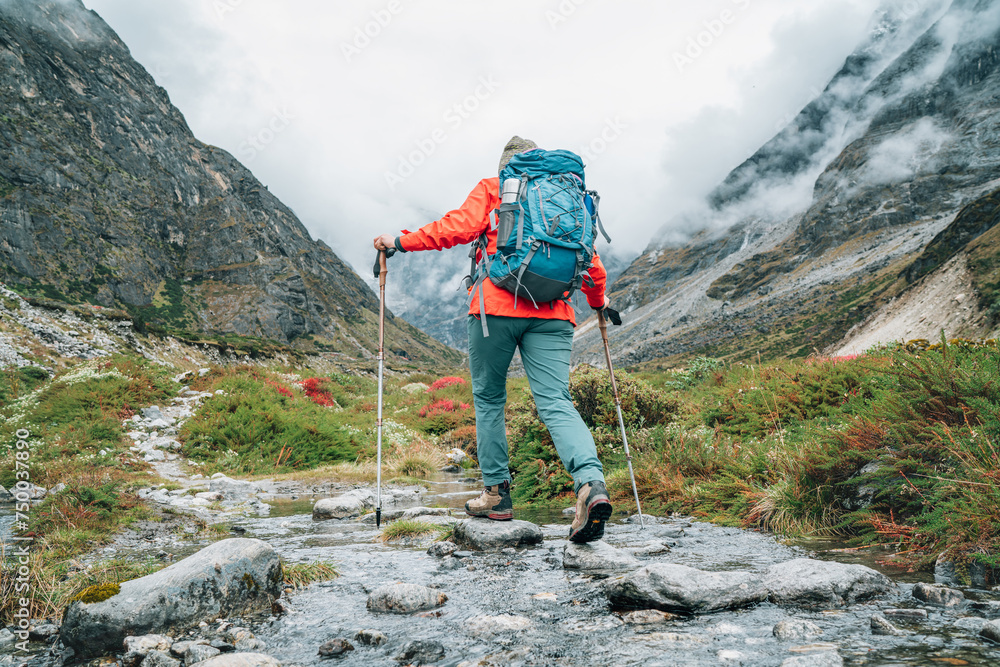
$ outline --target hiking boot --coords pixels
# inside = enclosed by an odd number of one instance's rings
[[[585,543],[601,539],[604,533],[605,523],[612,515],[612,509],[604,482],[594,481],[584,484],[577,493],[578,497],[575,518],[570,529],[569,540],[576,543]]]
[[[485,487],[481,495],[477,498],[466,502],[465,507],[467,514],[474,517],[483,517],[493,520],[500,521],[513,520],[512,500],[510,494],[510,482],[506,481],[498,485]]]

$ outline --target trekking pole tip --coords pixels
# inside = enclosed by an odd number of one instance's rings
[[[377,508],[376,511],[376,527],[378,528],[380,527],[381,515],[381,508]]]

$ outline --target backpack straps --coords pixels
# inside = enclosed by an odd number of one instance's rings
[[[524,206],[527,202],[527,195],[528,185],[530,181],[530,177],[528,173],[521,174],[521,184],[519,188],[517,204],[519,210],[517,227],[518,231],[516,245],[516,250],[520,250],[523,244],[524,222]]]
[[[596,223],[599,230],[609,245],[612,242],[601,221],[599,211],[600,195],[595,191],[586,191],[585,195],[590,195],[593,211],[590,211],[591,206],[587,206],[588,211]]]
[[[463,284],[473,292],[470,298],[470,306],[478,291],[480,306],[480,314],[484,337],[489,337],[488,327],[486,319],[485,301],[483,283],[488,277],[491,262],[487,253],[487,236],[484,231],[472,245],[469,254],[472,259],[472,267]],[[481,250],[481,260],[477,263],[477,254]]]

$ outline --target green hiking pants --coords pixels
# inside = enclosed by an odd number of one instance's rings
[[[487,316],[488,337],[484,337],[481,321],[471,314],[468,319],[469,353],[476,418],[477,451],[485,485],[492,486],[511,480],[505,422],[506,385],[508,369],[516,349],[520,350],[521,358],[540,417],[550,433],[563,464],[574,480],[574,491],[587,482],[604,481],[602,464],[598,458],[592,435],[573,404],[569,392],[569,370],[574,326],[566,320]]]

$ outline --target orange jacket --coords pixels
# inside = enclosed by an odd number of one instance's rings
[[[485,231],[487,235],[487,251],[490,255],[496,251],[497,230],[491,228],[490,220],[491,214],[500,205],[499,190],[499,177],[493,177],[480,181],[460,208],[450,212],[439,220],[428,224],[414,232],[404,231],[397,241],[404,251],[439,250],[473,242]],[[516,309],[514,295],[507,290],[497,287],[488,279],[483,281],[486,314],[497,316],[555,319],[569,320],[575,327],[575,314],[571,305],[563,301],[533,305],[529,299],[518,298]],[[600,308],[604,302],[607,273],[599,257],[595,252],[592,266],[587,272],[595,285],[591,288],[585,282],[582,289],[591,307]],[[472,288],[470,292],[471,298],[469,314],[478,316],[480,312],[478,289]]]

